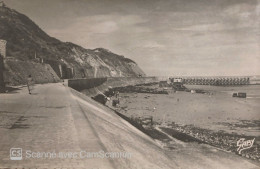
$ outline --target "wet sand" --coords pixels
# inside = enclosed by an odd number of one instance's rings
[[[222,87],[211,87],[210,90],[208,86],[198,86],[202,89],[209,91],[212,94],[204,94],[198,93],[192,94],[188,92],[180,92],[174,93],[172,89],[168,89],[168,95],[162,94],[138,93],[120,93],[120,107],[119,112],[129,117],[137,117],[152,116],[155,121],[161,123],[169,123],[174,122],[181,125],[196,125],[194,126],[216,131],[223,130],[229,133],[235,133],[253,136],[260,136],[260,128],[259,124],[260,116],[260,98],[248,98],[244,99],[240,98],[233,98],[232,93],[237,91],[248,92],[250,97],[255,93],[260,93],[260,86],[249,86],[247,90],[246,87],[226,87],[224,91]],[[188,86],[191,90],[193,86]],[[198,88],[196,85],[194,88]]]

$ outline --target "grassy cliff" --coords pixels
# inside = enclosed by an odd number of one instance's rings
[[[136,63],[130,59],[124,57],[113,53],[108,50],[101,48],[93,49],[87,49],[69,42],[63,42],[48,35],[36,24],[26,16],[14,10],[4,6],[5,7],[0,7],[0,39],[3,39],[7,41],[7,57],[20,61],[27,62],[44,63],[50,65],[57,75],[61,78],[73,78],[96,77],[117,77],[121,76],[126,77],[134,77],[145,76],[144,72],[140,69]],[[10,63],[7,67],[8,74],[13,77],[7,77],[12,82],[19,81],[19,78],[23,78],[16,69],[11,69],[15,66]],[[37,66],[36,68],[30,70],[30,72],[39,71]],[[72,72],[68,76],[68,68]],[[28,69],[28,67],[26,66],[21,69]],[[59,64],[62,68],[62,70],[59,69]]]

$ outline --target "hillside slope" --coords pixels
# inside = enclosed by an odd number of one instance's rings
[[[3,39],[7,41],[7,59],[11,57],[21,61],[30,61],[50,64],[53,69],[60,78],[73,78],[96,77],[117,77],[119,76],[136,77],[145,75],[135,62],[125,57],[113,53],[103,48],[92,49],[87,49],[69,42],[62,42],[48,35],[42,30],[31,20],[26,16],[16,11],[5,6],[1,6],[0,9],[0,39]]]

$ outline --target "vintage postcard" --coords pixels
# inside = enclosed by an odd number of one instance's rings
[[[260,0],[0,0],[0,168],[42,168],[131,169],[253,169],[260,168]]]

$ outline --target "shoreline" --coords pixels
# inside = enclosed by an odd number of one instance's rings
[[[116,110],[109,107],[111,109],[119,116],[127,121],[135,127],[152,138],[152,139],[157,140],[161,142],[167,146],[162,146],[162,148],[170,150],[176,149],[169,143],[173,140],[169,137],[171,137],[185,143],[193,143],[204,144],[208,145],[225,152],[234,154],[246,159],[257,164],[259,167],[260,165],[260,154],[259,150],[260,148],[259,144],[255,145],[252,149],[242,151],[241,155],[236,151],[237,149],[236,144],[238,139],[243,137],[244,138],[249,139],[253,137],[247,136],[238,135],[232,136],[231,134],[220,131],[220,132],[215,133],[212,131],[208,130],[209,133],[207,135],[203,135],[204,139],[200,139],[203,137],[196,136],[189,134],[191,131],[178,129],[176,128],[171,128],[170,126],[166,126],[162,124],[154,122],[156,124],[152,125],[145,123],[147,124],[142,124],[142,121],[140,121],[140,118],[130,118],[120,113]],[[214,134],[219,136],[221,138],[226,138],[225,140],[223,139],[218,143],[210,142],[211,139]],[[193,126],[195,130],[204,132],[207,130],[205,129]],[[230,142],[228,138],[229,137],[233,137],[233,140]],[[191,125],[184,125],[185,127]],[[254,152],[258,152],[254,154],[253,155]],[[156,129],[159,128],[160,130]]]

